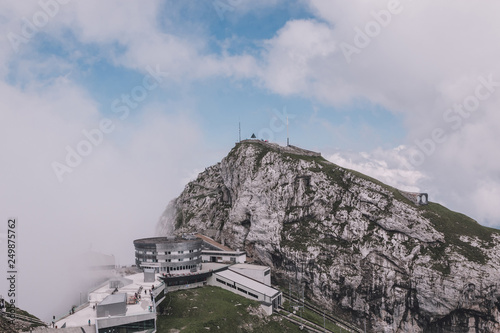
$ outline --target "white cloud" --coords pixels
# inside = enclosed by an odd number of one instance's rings
[[[398,189],[409,191],[417,192],[421,190],[420,186],[425,177],[425,175],[418,171],[412,169],[410,163],[400,152],[406,148],[402,146],[389,150],[377,149],[371,152],[356,153],[343,151],[337,152],[327,158],[328,160],[340,166],[357,171],[372,177]]]
[[[62,28],[68,28],[73,32],[80,42],[99,46],[103,53],[118,65],[144,72],[146,66],[154,66],[159,65],[162,70],[168,73],[170,79],[186,81],[216,76],[243,78],[255,76],[258,69],[254,58],[244,54],[238,55],[217,55],[210,52],[208,44],[209,36],[203,35],[199,36],[200,30],[192,31],[183,31],[181,36],[178,31],[174,32],[164,30],[165,21],[170,21],[169,15],[158,16],[164,10],[165,3],[160,1],[149,1],[145,3],[130,2],[128,6],[124,6],[122,1],[115,0],[104,3],[96,1],[77,2],[66,9]],[[240,4],[242,10],[249,5],[245,3]]]
[[[500,47],[492,42],[500,32],[500,24],[494,14],[500,10],[500,3],[488,1],[479,6],[467,1],[450,1],[437,3],[429,1],[400,1],[398,13],[391,16],[390,23],[369,39],[369,44],[353,54],[350,64],[346,60],[340,46],[342,42],[355,45],[356,27],[365,31],[369,22],[377,22],[373,13],[388,9],[389,1],[351,2],[323,0],[310,0],[310,10],[326,23],[309,20],[290,21],[267,44],[268,52],[263,56],[267,66],[261,78],[268,88],[280,94],[295,94],[313,98],[334,106],[345,106],[347,102],[360,98],[402,115],[407,129],[407,148],[400,152],[406,159],[421,148],[415,142],[428,142],[436,129],[442,129],[446,139],[441,142],[434,142],[431,153],[424,155],[424,162],[414,164],[419,173],[427,175],[429,180],[420,179],[420,187],[431,190],[431,200],[437,200],[479,219],[488,219],[488,223],[500,226],[500,215],[495,216],[496,204],[500,199],[499,191],[482,188],[488,182],[490,187],[500,187],[500,182],[496,176],[500,159],[496,153],[500,139],[494,128],[498,121],[497,105],[500,98],[500,91],[495,91],[488,99],[481,101],[478,109],[468,118],[462,117],[460,126],[457,130],[442,118],[447,110],[474,93],[481,77],[493,76],[495,82],[500,82]],[[393,184],[403,184],[406,177],[411,185],[416,181],[410,176],[400,177],[397,170],[376,162],[391,157],[381,156],[369,161],[341,156],[333,156],[339,161]],[[487,194],[493,198],[485,201],[469,200],[468,193],[477,193],[479,199]],[[321,40],[323,45],[317,49],[308,44],[311,40]],[[288,55],[303,55],[294,57]]]
[[[32,280],[62,253],[72,254],[93,244],[97,250],[116,254],[123,264],[133,257],[132,239],[152,234],[158,217],[169,199],[180,192],[186,179],[213,159],[199,137],[199,125],[192,120],[190,108],[175,106],[167,113],[161,111],[165,106],[144,103],[134,122],[113,119],[116,129],[60,184],[51,167],[52,160],[64,160],[66,146],[74,146],[83,139],[82,129],[94,129],[102,118],[96,101],[67,74],[81,69],[76,62],[91,63],[103,58],[119,66],[143,72],[148,65],[168,73],[168,80],[187,82],[209,78],[254,79],[272,92],[282,95],[298,95],[335,106],[360,98],[404,116],[408,132],[406,146],[391,150],[378,149],[364,154],[339,152],[329,157],[334,163],[363,172],[398,188],[430,192],[430,200],[437,200],[492,225],[500,226],[498,206],[500,190],[497,124],[500,120],[497,108],[500,90],[484,101],[472,117],[464,118],[460,129],[451,129],[443,119],[444,111],[474,92],[480,76],[491,75],[500,82],[500,48],[495,41],[500,32],[499,3],[489,0],[479,6],[469,1],[401,1],[403,9],[348,65],[339,46],[341,42],[353,43],[356,26],[362,28],[373,18],[371,12],[387,8],[387,1],[358,2],[314,0],[308,2],[317,19],[290,20],[270,39],[264,42],[259,59],[243,52],[235,55],[211,52],[209,34],[185,31],[182,35],[164,29],[161,24],[169,20],[168,13],[159,18],[163,1],[127,2],[113,0],[104,2],[90,1],[73,1],[59,8],[59,12],[17,54],[7,38],[0,39],[0,150],[4,158],[0,168],[0,178],[5,190],[0,194],[1,210],[20,219],[22,227],[20,255],[26,264],[22,276],[21,307],[44,308],[51,289],[49,279]],[[21,33],[23,17],[30,18],[41,9],[36,2],[5,2],[0,5],[0,26],[3,31]],[[434,149],[416,169],[407,168],[410,154],[419,148],[413,142],[429,139],[437,127],[445,129],[446,141],[435,145]],[[33,56],[34,48],[42,42],[45,33],[67,45],[67,58]],[[236,20],[251,12],[258,15],[260,9],[280,4],[281,0],[252,2],[244,0],[225,19]],[[41,297],[39,303],[31,303],[25,298],[35,293]],[[83,56],[87,48],[96,49],[97,54]]]
[[[267,10],[277,6],[281,4],[286,3],[282,0],[215,0],[210,2],[214,11],[217,15],[221,21],[226,21],[234,22],[243,19],[245,15],[252,14],[258,16]],[[290,5],[288,2],[286,5]]]
[[[72,289],[71,283],[64,283],[68,269],[67,262],[72,260],[73,256],[86,250],[92,245],[95,250],[116,255],[119,264],[131,264],[133,259],[133,239],[153,235],[157,220],[169,199],[177,195],[184,185],[178,180],[191,175],[191,169],[203,166],[209,152],[200,142],[198,125],[185,110],[174,110],[168,114],[162,113],[163,106],[145,104],[142,113],[135,118],[141,123],[122,122],[117,117],[112,119],[116,127],[112,133],[106,134],[101,144],[95,147],[70,174],[65,174],[63,183],[59,182],[51,166],[52,161],[64,162],[67,146],[74,147],[85,138],[81,131],[95,129],[102,117],[83,89],[61,77],[39,90],[28,87],[23,90],[0,83],[0,98],[2,105],[0,128],[0,149],[3,157],[0,166],[0,181],[4,189],[0,194],[1,210],[7,216],[19,217],[19,231],[18,256],[22,266],[19,277],[19,305],[48,321],[49,316],[65,314],[69,298],[75,299],[78,292]],[[46,308],[46,300],[52,298],[54,289],[68,296],[52,307]],[[38,295],[34,300],[30,295]]]
[[[278,32],[277,36],[267,42],[268,48],[266,55],[267,63],[267,67],[264,75],[264,79],[268,87],[277,92],[284,95],[295,94],[314,94],[314,91],[317,87],[315,82],[321,73],[321,67],[329,64],[324,60],[328,60],[336,49],[335,43],[333,39],[333,33],[327,25],[313,21],[307,20],[290,21]]]
[[[476,218],[489,226],[493,226],[498,228],[498,218],[500,215],[500,207],[498,204],[498,198],[500,198],[500,187],[498,184],[498,178],[489,181],[485,180],[475,188],[474,192],[470,193],[464,198],[466,201],[470,201],[470,205],[474,207],[476,211]]]

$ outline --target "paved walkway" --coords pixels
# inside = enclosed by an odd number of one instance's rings
[[[84,333],[95,333],[96,331],[95,325],[90,325],[92,326],[75,327],[63,328],[54,329],[56,328],[34,328],[32,332],[30,333]],[[30,331],[25,331],[23,332],[29,333],[31,332]]]

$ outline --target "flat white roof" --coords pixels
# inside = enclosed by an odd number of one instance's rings
[[[257,265],[252,264],[238,263],[240,264],[235,264],[229,267],[229,269],[233,269],[231,268],[238,269],[245,269],[256,270],[265,271],[271,268],[267,266]]]
[[[127,301],[127,294],[125,293],[117,293],[119,294],[115,294],[107,296],[99,305],[106,305],[125,302]]]
[[[86,306],[72,314],[61,319],[54,324],[60,328],[65,322],[67,327],[75,327],[88,326],[88,320],[90,319],[93,326],[96,320],[97,310],[93,310],[93,305],[98,304],[111,295],[115,288],[109,288],[109,280],[105,285],[89,293],[89,301]],[[125,277],[133,282],[132,283],[121,288],[120,287],[118,293],[125,293],[129,296],[133,296],[142,285],[141,300],[136,304],[128,304],[127,309],[126,316],[149,313],[149,307],[153,305],[150,296],[149,291],[153,285],[157,287],[164,283],[157,280],[158,274],[155,275],[155,282],[144,282],[144,273],[133,274]],[[146,290],[146,295],[144,292]]]
[[[202,273],[219,269],[229,266],[228,264],[219,263],[205,262],[206,263],[202,263],[202,270],[200,270],[196,273]]]
[[[281,292],[280,291],[255,280],[254,280],[236,272],[232,271],[228,269],[214,274],[215,276],[219,276],[237,283],[257,292],[263,294],[267,296],[272,297]]]
[[[204,254],[212,254],[229,255],[242,255],[247,254],[243,251],[236,251],[230,250],[232,251],[213,250],[202,250],[201,253]]]

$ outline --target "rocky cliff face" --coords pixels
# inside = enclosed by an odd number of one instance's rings
[[[208,168],[186,186],[181,195],[170,203],[158,224],[157,233],[161,235],[196,231],[206,234],[231,247],[243,249],[257,260],[272,267],[276,282],[288,286],[288,281],[300,280],[307,296],[362,328],[365,321],[369,332],[500,332],[500,232],[481,226],[471,219],[434,203],[424,206],[417,206],[394,189],[359,173],[339,167],[320,157],[295,149],[257,141],[246,141],[236,145],[221,162]]]

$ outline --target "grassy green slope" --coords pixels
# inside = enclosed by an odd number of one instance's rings
[[[229,332],[264,332],[268,333],[289,332],[301,332],[298,327],[275,315],[269,317],[259,314],[259,303],[235,294],[222,288],[207,286],[208,287],[177,291],[168,294],[165,300],[160,306],[159,314],[157,321],[158,332],[162,333],[179,332],[202,332],[206,331]]]
[[[444,234],[446,245],[452,245],[457,251],[468,259],[482,264],[486,263],[487,257],[483,250],[486,250],[494,246],[493,234],[500,235],[500,230],[484,227],[471,218],[463,214],[452,211],[439,204],[430,202],[428,205],[419,207],[424,217],[428,218],[432,223],[436,230]],[[480,248],[474,246],[460,239],[463,235],[481,241],[482,243]],[[444,256],[444,245],[435,249],[435,254],[436,258]]]

